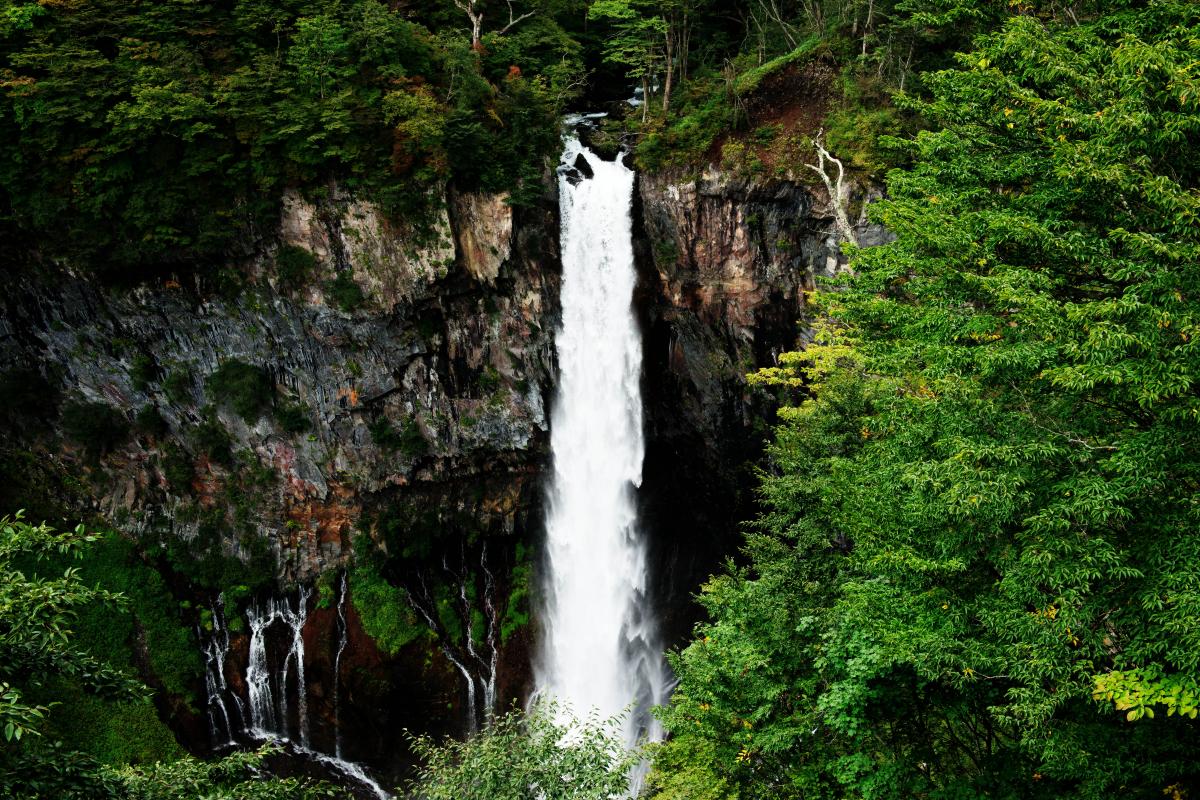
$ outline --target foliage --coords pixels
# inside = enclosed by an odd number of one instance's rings
[[[1067,25],[1036,15],[1016,15],[950,69],[922,76],[929,95],[900,101],[932,126],[905,146],[913,167],[890,173],[888,199],[871,207],[898,241],[852,254],[855,273],[817,301],[831,318],[822,341],[763,377],[792,391],[818,378],[809,398],[785,413],[760,490],[766,513],[747,531],[744,567],[732,564],[705,586],[701,599],[710,619],[673,662],[681,683],[663,717],[674,736],[657,752],[654,797],[1073,798],[1180,796],[1200,786],[1192,743],[1200,733],[1191,717],[1200,667],[1197,521],[1200,297],[1198,205],[1200,92],[1193,69],[1200,10],[1188,3],[1156,1]]]
[[[334,304],[344,312],[351,313],[360,307],[365,300],[365,295],[362,289],[348,271],[338,272],[334,279],[326,283],[325,290]]]
[[[222,362],[216,371],[207,378],[206,387],[211,396],[218,402],[227,403],[247,422],[254,423],[263,411],[272,401],[275,389],[274,384],[266,370],[235,359],[230,359]]]
[[[332,179],[394,213],[416,211],[441,182],[453,178],[465,187],[522,193],[557,145],[557,118],[572,95],[579,70],[579,48],[557,22],[569,9],[548,4],[520,34],[495,38],[493,46],[509,60],[488,64],[458,33],[447,4],[431,3],[410,15],[381,0],[296,0],[272,5],[254,0],[229,4],[178,2],[147,5],[108,0],[84,3],[7,0],[0,10],[0,46],[7,55],[0,71],[0,224],[6,249],[66,256],[118,278],[205,263],[273,224],[285,186],[323,191]],[[415,141],[416,129],[393,112],[418,97],[434,142]]]
[[[120,784],[121,797],[127,800],[254,800],[316,800],[320,798],[346,798],[347,793],[330,785],[297,778],[263,778],[263,759],[274,751],[269,745],[256,752],[236,752],[215,762],[207,762],[194,759],[183,759],[167,764],[157,764],[147,767],[131,766],[109,771],[110,777]]]
[[[429,633],[425,625],[416,619],[408,603],[404,590],[389,583],[380,573],[376,558],[361,555],[350,573],[349,584],[351,601],[365,631],[372,639],[380,651],[389,655],[395,655],[406,645]]]
[[[300,403],[293,404],[287,403],[281,403],[275,407],[275,418],[285,432],[292,433],[302,433],[309,430],[312,426],[307,407]]]
[[[767,61],[738,75],[734,85],[736,93],[740,95],[747,95],[755,91],[765,78],[789,66],[801,64],[811,59],[818,53],[821,40],[819,36],[811,36],[789,52]]]
[[[281,289],[294,289],[303,286],[312,276],[316,272],[318,265],[315,257],[308,249],[294,245],[285,245],[280,247],[275,256],[275,265]]]
[[[424,763],[410,789],[412,797],[422,800],[522,800],[535,796],[548,800],[607,800],[625,796],[628,790],[628,772],[639,756],[624,753],[617,720],[574,720],[552,705],[535,708],[529,715],[515,709],[491,720],[483,730],[464,741],[447,740],[440,743],[424,736],[409,737],[414,751]]]
[[[387,417],[380,416],[367,426],[373,442],[379,447],[386,450],[397,450],[409,458],[414,459],[419,458],[429,452],[429,446],[416,420],[407,420],[402,423],[400,430],[396,429]]]

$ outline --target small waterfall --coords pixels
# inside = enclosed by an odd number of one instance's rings
[[[462,636],[452,635],[439,616],[437,602],[424,573],[418,571],[407,583],[406,596],[410,605],[434,634],[442,653],[462,677],[466,694],[466,712],[468,729],[473,732],[494,714],[497,697],[497,680],[500,644],[500,621],[495,596],[495,581],[488,565],[488,549],[486,540],[481,543],[478,574],[473,574],[465,542],[457,556],[457,563],[452,565],[449,554],[442,554],[441,571],[444,576],[443,588],[450,588],[457,600],[457,614]],[[480,611],[485,626],[480,639],[474,630],[475,598],[482,593]]]
[[[340,714],[340,692],[341,674],[340,665],[342,656],[348,641],[348,625],[346,615],[346,603],[348,592],[348,573],[344,571],[341,576],[337,609],[337,618],[339,642],[334,661],[333,688],[332,688],[334,711],[335,737],[335,755],[337,759],[342,759],[342,738]]]
[[[289,687],[294,685],[296,698],[296,726],[300,746],[308,748],[307,687],[305,680],[305,658],[302,631],[306,621],[311,588],[301,587],[298,592],[295,611],[287,599],[268,598],[264,603],[252,602],[246,612],[251,634],[246,680],[250,699],[251,722],[250,733],[261,738],[271,737],[290,738]],[[290,647],[273,682],[267,655],[267,632],[277,622],[283,623],[290,632]]]
[[[229,656],[230,638],[224,614],[224,597],[220,594],[210,610],[212,630],[207,637],[198,627],[197,635],[202,643],[202,650],[205,660],[205,681],[207,714],[209,721],[210,739],[214,747],[231,746],[236,744],[235,733],[245,726],[245,710],[241,697],[235,692],[231,691],[227,681],[225,671]]]
[[[278,739],[288,742],[290,750],[314,760],[366,788],[380,800],[390,800],[391,796],[359,764],[343,760],[340,725],[336,732],[335,755],[315,751],[310,744],[303,630],[307,622],[312,589],[301,586],[296,595],[294,609],[290,599],[269,598],[251,601],[245,612],[250,631],[249,653],[245,676],[247,703],[228,685],[225,677],[230,647],[230,639],[223,598],[219,597],[212,609],[213,629],[208,636],[197,630],[206,662],[206,691],[211,735],[215,746],[237,745],[237,733],[256,739]],[[342,573],[337,613],[339,642],[334,661],[333,699],[336,725],[340,720],[340,663],[348,642],[348,622],[347,617],[348,577]],[[268,638],[278,644],[281,635],[288,649],[277,667],[273,667]],[[294,725],[290,699],[295,696]]]
[[[636,275],[632,243],[631,202],[635,175],[618,160],[605,162],[572,137],[567,140],[559,173],[562,263],[562,325],[556,337],[560,374],[551,427],[553,475],[547,499],[543,638],[536,670],[537,694],[564,702],[576,716],[598,711],[603,717],[613,717],[632,707],[623,727],[627,745],[661,737],[661,728],[648,713],[649,706],[666,701],[669,678],[648,598],[647,552],[636,515],[636,491],[641,482],[644,447],[641,391],[642,343],[632,304]]]

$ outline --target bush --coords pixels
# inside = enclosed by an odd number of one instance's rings
[[[406,421],[398,432],[386,417],[380,417],[367,425],[373,442],[382,449],[392,451],[398,450],[407,457],[415,459],[427,454],[429,450],[429,446],[415,421]]]
[[[301,433],[310,429],[312,425],[307,413],[307,408],[301,404],[282,404],[275,409],[275,417],[281,428],[287,433]]]
[[[274,385],[267,372],[263,369],[238,360],[229,360],[222,363],[215,373],[209,376],[206,382],[207,388],[215,401],[229,404],[246,422],[254,422],[270,403],[274,393]]]
[[[581,722],[563,715],[553,704],[536,708],[528,714],[515,709],[491,721],[485,729],[462,742],[451,739],[439,743],[427,737],[411,737],[412,748],[424,762],[417,779],[409,788],[412,796],[433,800],[513,800],[535,796],[547,800],[607,800],[629,794],[629,772],[639,757],[622,746],[619,719]]]
[[[64,432],[73,440],[83,446],[89,454],[100,455],[126,439],[129,433],[129,424],[123,414],[106,404],[77,401],[67,403],[62,412],[62,424]]]
[[[189,369],[179,367],[174,369],[168,374],[163,383],[163,389],[167,398],[173,403],[180,404],[191,401],[192,383],[192,377]]]
[[[162,449],[161,464],[163,473],[174,490],[181,494],[190,493],[191,485],[195,475],[193,458],[190,454],[175,442],[170,442]]]
[[[312,277],[318,266],[317,260],[309,250],[295,245],[284,245],[277,251],[275,260],[276,270],[279,280],[279,290],[283,290],[302,286]]]
[[[326,283],[325,288],[326,292],[335,305],[343,311],[349,313],[361,306],[365,299],[363,291],[348,272],[340,272],[333,280]]]
[[[198,449],[214,462],[227,467],[233,464],[232,440],[228,432],[211,411],[205,420],[194,429],[193,437]]]

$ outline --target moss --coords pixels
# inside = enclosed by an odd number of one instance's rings
[[[393,656],[405,646],[429,634],[428,628],[417,619],[407,601],[405,591],[389,583],[381,574],[374,556],[360,555],[349,576],[350,598],[364,631],[370,636],[380,651]]]
[[[184,752],[165,723],[159,719],[154,705],[149,702],[108,702],[87,693],[76,685],[65,681],[57,681],[45,688],[46,696],[57,703],[47,716],[47,734],[65,745],[70,750],[88,755],[103,763],[112,765],[143,764],[174,761],[183,756]]]
[[[791,65],[803,64],[820,51],[821,37],[813,36],[804,41],[792,51],[768,61],[739,75],[735,83],[735,90],[738,94],[743,96],[754,92],[765,78]]]
[[[529,605],[530,591],[533,579],[533,565],[523,545],[518,543],[516,548],[515,565],[510,574],[511,587],[501,620],[501,643],[505,642],[518,631],[528,625],[530,621]]]
[[[274,385],[265,369],[235,359],[231,359],[223,362],[219,367],[206,381],[206,386],[213,399],[221,403],[226,403],[231,407],[247,422],[254,422],[271,402],[274,394]]]
[[[494,366],[488,365],[479,375],[477,381],[480,390],[482,394],[490,394],[499,388],[501,381],[501,376]]]

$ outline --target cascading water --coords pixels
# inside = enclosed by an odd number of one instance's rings
[[[632,243],[631,207],[634,173],[618,161],[603,161],[572,135],[566,142],[559,174],[563,274],[561,295],[563,322],[556,336],[560,375],[558,393],[552,414],[553,479],[548,493],[547,546],[544,579],[544,637],[536,670],[537,694],[565,704],[576,716],[598,711],[605,719],[629,711],[624,724],[625,742],[632,746],[641,738],[660,739],[661,731],[647,709],[667,699],[668,675],[647,597],[648,569],[646,547],[638,527],[635,491],[640,486],[644,449],[640,378],[643,345],[632,305],[636,276]]]
[[[211,632],[206,638],[198,628],[197,635],[201,639],[206,668],[205,679],[210,738],[214,747],[232,746],[236,744],[235,733],[245,726],[245,707],[237,693],[232,691],[226,679],[225,670],[229,658],[230,638],[224,614],[224,595],[219,595],[216,602],[211,608]]]
[[[297,608],[293,611],[288,600],[267,599],[263,604],[252,602],[246,612],[251,632],[246,680],[250,703],[250,733],[261,738],[272,737],[288,738],[291,725],[289,710],[289,686],[294,685],[297,703],[296,726],[301,746],[308,747],[307,695],[304,668],[305,661],[302,631],[307,619],[307,605],[312,590],[301,587],[297,599]],[[267,659],[267,630],[277,622],[285,623],[291,635],[288,652],[281,665],[275,687]]]
[[[342,655],[348,642],[348,625],[346,615],[346,603],[348,592],[348,573],[343,571],[340,582],[337,615],[339,642],[334,661],[333,686],[332,692],[333,696],[335,732],[335,755],[337,759],[342,759],[342,737],[340,719],[340,669]]]
[[[211,735],[215,746],[236,745],[235,730],[255,739],[280,739],[288,741],[291,750],[318,762],[367,788],[378,800],[390,800],[391,796],[359,765],[342,759],[340,725],[335,733],[335,756],[322,753],[310,748],[303,630],[307,622],[311,589],[303,586],[297,594],[294,610],[289,599],[270,598],[250,603],[245,612],[250,630],[249,655],[245,676],[245,686],[249,701],[246,705],[226,680],[225,671],[229,656],[230,640],[221,597],[212,610],[212,632],[206,637],[200,632],[206,663],[206,685]],[[339,690],[341,657],[348,640],[346,609],[349,582],[343,573],[338,604],[339,643],[334,662],[334,692],[335,725],[339,723]],[[272,668],[268,639],[271,629],[284,630],[287,652],[276,668]],[[289,701],[293,696],[295,700],[294,724]]]

